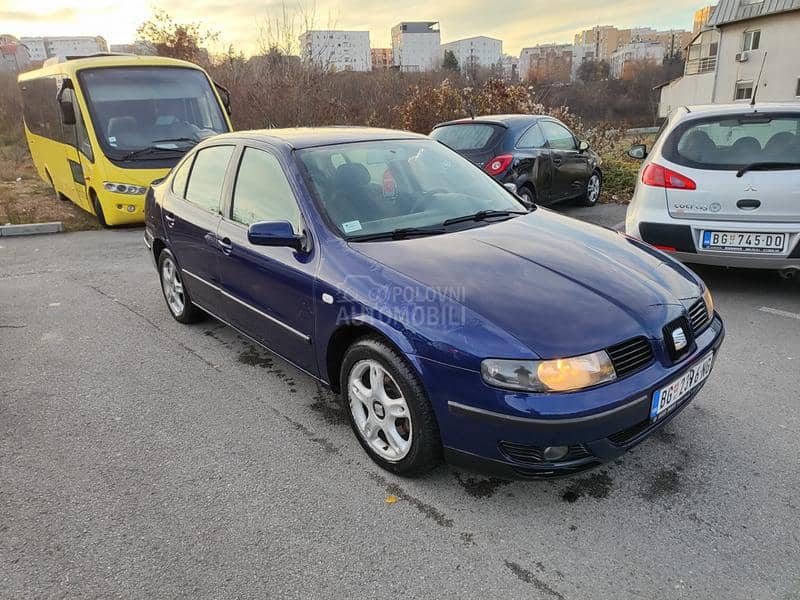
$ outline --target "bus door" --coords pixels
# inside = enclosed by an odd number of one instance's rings
[[[88,211],[93,210],[87,191],[88,187],[87,176],[91,176],[91,169],[94,158],[79,104],[69,81],[65,79],[61,86],[57,98],[62,125],[62,141],[64,145],[66,165],[70,188],[61,190],[77,204]]]

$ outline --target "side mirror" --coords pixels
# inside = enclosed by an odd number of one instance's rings
[[[635,144],[627,151],[628,156],[634,159],[639,160],[643,160],[648,154],[646,144]]]
[[[299,251],[303,249],[303,237],[295,233],[292,224],[287,221],[265,221],[251,224],[248,229],[248,241],[253,245],[273,247],[290,247]]]
[[[590,146],[588,142],[584,140],[581,140],[579,144],[579,151],[581,152],[585,152],[589,150]]]
[[[505,188],[509,191],[514,194],[516,194],[518,189],[516,184],[512,183],[507,183],[503,184],[504,189]]]
[[[232,113],[231,104],[231,95],[229,90],[215,81],[213,82],[222,100],[223,105],[229,117]]]
[[[65,91],[74,89],[70,79],[65,79],[62,83],[57,95],[56,99],[58,103],[62,124],[67,125],[76,125],[76,117],[73,104],[70,98],[65,100],[63,97]]]

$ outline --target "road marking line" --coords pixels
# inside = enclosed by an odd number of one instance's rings
[[[767,307],[762,307],[758,309],[759,311],[771,314],[795,319],[800,320],[800,314],[773,308]]]
[[[626,221],[622,221],[614,225],[613,228],[614,229],[618,231],[622,231],[621,227],[622,228],[625,225]]]

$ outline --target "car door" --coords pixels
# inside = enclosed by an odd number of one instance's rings
[[[62,101],[72,103],[75,116],[75,124],[62,123],[62,141],[65,145],[65,157],[70,180],[67,187],[61,190],[74,202],[89,212],[93,210],[87,192],[87,166],[90,167],[93,160],[93,153],[86,133],[83,116],[73,90],[67,88],[62,91],[61,96]]]
[[[584,191],[590,174],[588,155],[579,151],[578,143],[575,137],[566,127],[554,121],[546,120],[540,122],[544,134],[547,139],[550,150],[553,169],[553,201],[560,201],[578,196]]]
[[[170,247],[181,270],[182,280],[194,302],[208,311],[218,315],[222,308],[219,275],[219,252],[216,235],[221,218],[221,208],[226,191],[226,179],[235,145],[216,145],[202,148],[179,165],[172,180],[170,191],[165,197],[162,213]]]
[[[248,335],[312,374],[317,372],[312,336],[314,320],[313,294],[317,252],[309,243],[308,249],[303,251],[288,247],[272,247],[253,245],[248,240],[248,225],[265,221],[289,221],[297,233],[305,231],[305,224],[297,200],[297,192],[277,154],[269,149],[246,146],[242,151],[235,177],[231,199],[218,229],[218,241],[222,250],[220,257],[221,282],[225,304],[224,311],[227,320]]]
[[[547,141],[538,124],[534,123],[520,137],[516,144],[518,164],[517,168],[518,176],[516,182],[519,188],[529,182],[534,187],[537,202],[546,204],[554,201],[553,194],[553,176],[551,159]]]

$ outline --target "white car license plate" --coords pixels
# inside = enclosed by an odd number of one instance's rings
[[[708,377],[712,369],[714,357],[712,351],[682,375],[667,386],[655,392],[652,399],[650,412],[651,420],[656,421],[671,411],[689,394]]]
[[[742,232],[703,230],[702,235],[702,249],[760,253],[782,253],[785,247],[786,239],[786,233]]]

